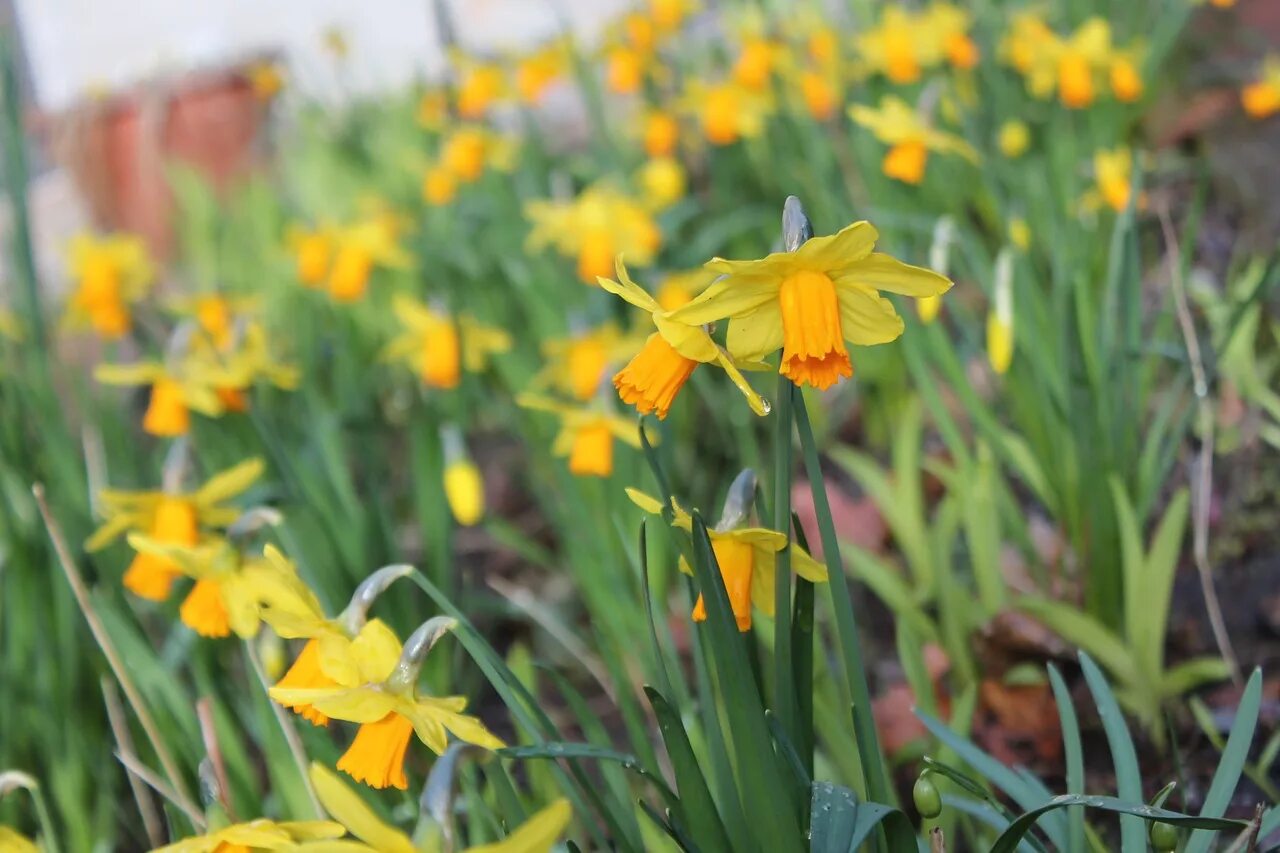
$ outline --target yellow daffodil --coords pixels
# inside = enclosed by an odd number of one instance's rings
[[[367,681],[380,681],[389,676],[403,649],[393,631],[378,619],[368,620],[367,613],[375,599],[395,581],[411,573],[412,566],[394,565],[377,570],[358,586],[346,609],[335,618],[327,618],[319,602],[311,591],[299,581],[290,588],[260,603],[260,616],[280,638],[307,641],[290,667],[274,686],[281,689],[327,689],[340,686],[354,687]],[[262,556],[276,567],[279,578],[297,578],[293,564],[272,546],[267,545]],[[325,726],[329,718],[307,703],[283,702],[285,706],[315,725]]]
[[[881,164],[884,175],[909,184],[918,184],[923,180],[929,152],[954,153],[972,162],[977,162],[977,154],[963,139],[934,128],[901,98],[891,95],[883,97],[878,108],[855,104],[849,108],[849,115],[855,123],[867,128],[883,143],[890,146]]]
[[[1037,10],[1021,10],[1012,15],[1009,29],[1002,40],[1000,51],[1001,58],[1016,69],[1024,78],[1028,92],[1039,98],[1047,98],[1053,93],[1056,83],[1056,70],[1055,59],[1062,50],[1061,41]]]
[[[760,260],[732,261],[716,258],[705,267],[725,277],[688,304],[668,315],[670,321],[695,326],[729,317],[727,347],[736,358],[754,362],[782,347],[779,372],[797,383],[825,389],[853,373],[845,342],[866,346],[891,342],[900,336],[904,327],[891,302],[879,295],[881,290],[919,298],[940,295],[950,288],[952,282],[935,272],[903,263],[885,254],[872,252],[879,233],[868,222],[857,222],[830,236],[810,239],[794,251],[771,254]],[[788,198],[788,211],[799,210],[799,202]]]
[[[739,631],[751,630],[753,605],[768,617],[774,616],[774,583],[777,553],[787,547],[788,541],[786,534],[764,528],[741,526],[749,514],[744,507],[735,512],[726,508],[726,518],[714,529],[707,530]],[[800,577],[816,583],[828,581],[827,569],[796,544],[791,546],[791,567]],[[662,514],[663,506],[661,501],[635,489],[627,488],[628,497],[638,506],[650,514]],[[673,500],[672,507],[672,526],[687,532],[692,532],[692,517]],[[692,614],[695,622],[707,619],[703,596],[699,595]],[[681,572],[692,575],[692,569],[682,556],[679,565]]]
[[[85,542],[86,551],[92,552],[100,550],[125,533],[131,531],[144,534],[155,542],[193,548],[212,531],[224,529],[239,517],[241,511],[225,503],[249,488],[260,477],[264,466],[260,459],[251,459],[215,475],[194,492],[186,493],[176,489],[150,492],[132,492],[105,490],[99,493],[98,500],[105,517],[103,523]],[[123,582],[126,588],[140,597],[158,601],[166,599],[173,581],[182,572],[171,559],[139,551],[125,572]]]
[[[970,36],[970,30],[972,26],[972,15],[967,11],[953,4],[934,2],[922,14],[923,29],[936,43],[948,62],[957,70],[970,70],[978,64],[980,57],[979,48]]]
[[[992,306],[987,319],[986,337],[988,359],[993,371],[998,375],[1006,374],[1011,364],[1014,352],[1014,332],[1012,276],[1013,252],[1006,247],[997,257],[995,267]]]
[[[69,247],[69,270],[77,285],[67,307],[67,324],[73,327],[90,327],[102,338],[116,339],[129,332],[131,327],[130,306],[145,295],[154,277],[154,270],[145,246],[139,237],[120,234],[98,238],[86,233],[73,238]]]
[[[1068,108],[1081,109],[1090,106],[1095,100],[1098,74],[1106,71],[1111,57],[1111,33],[1109,24],[1105,19],[1094,17],[1088,19],[1067,39],[1061,43],[1056,58],[1058,95],[1062,104]]]
[[[1246,113],[1254,119],[1264,119],[1280,111],[1280,55],[1268,55],[1264,61],[1260,77],[1243,88],[1241,92],[1241,102]]]
[[[511,141],[481,126],[464,125],[454,129],[442,142],[438,167],[460,184],[477,181],[489,165],[499,169],[505,169],[512,155],[513,145]]]
[[[333,229],[326,227],[310,229],[295,225],[288,231],[287,244],[294,255],[297,275],[300,282],[308,287],[318,287],[322,285],[329,271],[335,247]]]
[[[513,71],[513,86],[520,99],[525,103],[532,105],[538,104],[549,89],[564,76],[568,66],[567,46],[559,41],[533,52],[519,59]]]
[[[649,160],[641,167],[637,177],[646,203],[652,210],[661,210],[670,206],[684,197],[686,189],[686,180],[683,168],[675,158],[663,157]]]
[[[499,66],[465,60],[460,75],[456,93],[456,102],[459,115],[466,120],[482,119],[493,103],[505,96],[505,85],[503,72]]]
[[[317,796],[327,813],[363,843],[343,842],[343,850],[353,853],[441,853],[438,843],[425,847],[417,847],[410,837],[396,828],[386,824],[338,776],[318,762],[313,762],[309,774]],[[506,839],[495,843],[466,848],[462,853],[547,853],[563,833],[573,815],[568,800],[560,799],[535,814],[509,834]]]
[[[703,291],[715,280],[702,266],[693,269],[667,274],[660,282],[654,297],[663,311],[672,311],[686,304]]]
[[[1142,64],[1142,51],[1137,45],[1124,50],[1113,50],[1109,63],[1108,77],[1112,94],[1121,103],[1132,103],[1138,101],[1146,90],[1140,71]]]
[[[1030,130],[1024,122],[1016,119],[1009,119],[1002,123],[998,131],[997,144],[1002,155],[1010,159],[1016,159],[1026,152],[1030,144]]]
[[[422,658],[442,632],[451,629],[453,621],[442,616],[423,624],[406,642],[400,658],[388,676],[369,669],[370,661],[354,655],[364,683],[354,687],[284,688],[277,686],[268,691],[273,699],[283,704],[307,704],[329,717],[361,724],[353,742],[336,767],[374,788],[394,787],[404,790],[409,786],[403,766],[409,743],[414,734],[437,755],[444,753],[450,735],[485,749],[499,749],[505,745],[476,718],[463,714],[467,704],[465,697],[435,697],[418,695],[416,681]]]
[[[598,277],[611,273],[616,255],[623,254],[633,263],[642,266],[650,265],[661,243],[662,235],[651,214],[643,204],[605,184],[596,184],[585,189],[573,201],[533,201],[526,204],[525,213],[532,226],[528,239],[529,249],[536,251],[550,245],[564,255],[577,258],[578,275],[585,284],[594,285]]]
[[[728,145],[744,138],[754,138],[762,132],[767,115],[773,111],[773,105],[767,95],[751,91],[731,81],[713,84],[691,81],[681,101],[683,108],[695,117],[707,141],[716,146]]]
[[[888,78],[891,82],[899,84],[913,83],[920,79],[923,68],[936,63],[936,56],[931,54],[929,40],[920,38],[921,22],[918,16],[898,6],[885,6],[878,25],[855,38],[855,46],[860,58],[867,68]]]
[[[675,152],[679,138],[679,125],[675,117],[668,112],[653,110],[645,115],[642,122],[642,135],[645,152],[651,158],[671,157]]]
[[[279,63],[267,60],[252,63],[246,70],[246,75],[253,93],[259,101],[268,102],[272,100],[283,90],[285,82],[283,71]]]
[[[1085,196],[1084,203],[1085,209],[1094,209],[1104,203],[1116,212],[1122,212],[1129,206],[1134,160],[1132,150],[1122,146],[1114,149],[1106,149],[1095,152],[1093,160],[1096,188]],[[1136,207],[1141,210],[1146,204],[1145,192],[1136,201]]]
[[[757,414],[766,415],[770,409],[745,380],[733,358],[712,340],[711,336],[701,325],[689,326],[671,320],[671,313],[663,309],[656,299],[632,281],[620,257],[617,262],[618,281],[600,278],[601,287],[649,314],[656,328],[630,362],[614,376],[613,383],[624,403],[634,405],[641,414],[653,412],[661,419],[665,418],[674,399],[700,363],[715,364],[723,368]],[[705,274],[708,280],[715,275]]]
[[[246,557],[228,541],[215,538],[193,546],[159,542],[141,534],[129,533],[128,542],[137,551],[168,562],[196,582],[182,603],[179,613],[183,623],[202,636],[212,638],[227,637],[233,632],[242,639],[249,639],[258,633],[263,602],[269,602],[278,609],[295,609],[307,591],[287,561],[272,560],[265,557]]]
[[[744,40],[732,69],[733,79],[744,88],[758,92],[764,91],[768,86],[782,54],[782,47],[765,37],[753,36]]]
[[[346,831],[341,824],[330,821],[319,821],[277,822],[265,819],[258,819],[252,821],[230,825],[203,835],[189,838],[155,849],[152,853],[235,853],[252,850],[297,850],[300,843],[315,843],[343,837]]]
[[[404,362],[417,371],[425,385],[432,388],[449,389],[458,387],[463,369],[473,373],[483,371],[491,356],[509,351],[511,347],[511,336],[503,330],[483,324],[470,315],[462,315],[455,318],[403,294],[398,294],[393,301],[393,310],[404,331],[393,339],[383,351],[383,359]]]
[[[355,302],[365,295],[374,266],[403,269],[411,267],[411,257],[398,245],[395,225],[384,216],[372,216],[335,231],[332,263],[327,276],[327,288],[332,298],[339,302]]]
[[[620,417],[596,406],[571,406],[540,395],[522,393],[515,400],[520,407],[553,414],[560,418],[561,428],[552,445],[552,451],[555,456],[568,458],[568,466],[571,473],[581,476],[607,477],[613,472],[614,440],[620,440],[636,448],[641,446],[638,424],[633,420]]]
[[[615,94],[624,95],[634,94],[641,88],[648,63],[648,58],[644,53],[632,47],[620,45],[611,48],[606,56],[605,79],[607,88]]]
[[[841,93],[835,76],[822,70],[804,69],[795,74],[796,85],[807,110],[814,119],[821,122],[827,122],[835,116],[841,100]]]
[[[622,335],[616,325],[611,323],[567,337],[544,341],[542,347],[546,365],[529,386],[537,390],[550,387],[562,394],[584,402],[595,397],[611,366],[627,356],[634,345],[631,337]]]

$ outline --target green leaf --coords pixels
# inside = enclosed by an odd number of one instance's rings
[[[1205,683],[1224,680],[1231,676],[1231,667],[1220,658],[1210,657],[1202,657],[1182,662],[1164,671],[1161,676],[1159,691],[1162,698],[1176,698]]]
[[[732,848],[715,802],[679,716],[658,691],[646,686],[645,691],[655,715],[672,768],[679,796],[673,807],[681,817],[681,822],[711,850],[728,850]]]
[[[1097,707],[1111,753],[1119,797],[1131,803],[1141,803],[1143,799],[1140,771],[1131,736],[1115,697],[1101,672],[1087,654],[1081,651],[1079,657],[1084,677]],[[1121,845],[1126,850],[1144,850],[1146,842],[1145,833],[1141,822],[1133,817],[1121,815]]]
[[[723,692],[725,725],[737,762],[737,775],[744,808],[759,821],[761,847],[771,851],[794,851],[799,849],[799,829],[790,806],[792,797],[778,795],[785,791],[788,778],[780,769],[772,749],[756,680],[746,654],[745,643],[737,627],[706,527],[696,512],[693,516],[693,570],[709,616],[700,629],[708,632],[713,664]]]
[[[1122,640],[1094,618],[1070,605],[1050,599],[1034,596],[1027,596],[1017,600],[1014,606],[1034,617],[1070,643],[1096,657],[1116,681],[1126,684],[1133,684],[1136,679],[1135,664],[1128,649]]]
[[[915,833],[908,818],[898,809],[875,803],[860,803],[851,789],[828,782],[816,782],[812,788],[810,824],[811,828],[810,853],[853,853],[875,830],[883,822],[897,823],[903,838]]]
[[[1257,725],[1262,691],[1262,674],[1260,669],[1255,669],[1247,683],[1236,711],[1236,718],[1200,813],[1202,817],[1217,818],[1224,814],[1238,783],[1246,762]],[[1206,853],[1213,838],[1213,833],[1197,831],[1189,838],[1184,853]]]
[[[1147,805],[1140,800],[1136,804],[1115,797],[1072,794],[1055,797],[1053,801],[1021,815],[1003,832],[990,849],[990,853],[1010,853],[1015,850],[1025,835],[1041,818],[1057,809],[1076,806],[1099,809],[1121,815],[1122,831],[1126,821],[1137,828],[1137,835],[1122,839],[1122,850],[1143,851],[1147,849],[1146,837],[1141,821],[1157,821],[1185,828],[1220,830],[1239,829],[1246,825],[1242,822],[1223,819],[1191,816]]]
[[[914,630],[923,640],[936,642],[937,636],[933,623],[919,605],[917,593],[897,569],[886,561],[851,543],[844,543],[849,564],[856,577],[864,582],[894,613],[897,618],[909,622]]]
[[[1054,664],[1049,664],[1047,670],[1052,690],[1057,706],[1064,746],[1066,794],[1083,794],[1084,782],[1083,752],[1078,722],[1068,688]],[[1083,849],[1085,823],[1082,809],[1073,807],[1067,813],[1067,849],[1073,851]]]
[[[1142,605],[1139,609],[1141,634],[1133,639],[1144,666],[1152,673],[1164,670],[1164,645],[1168,613],[1174,578],[1187,522],[1189,497],[1186,489],[1180,489],[1174,496],[1154,534],[1150,551],[1146,557],[1143,573],[1137,588],[1125,592],[1126,596],[1135,596]]]

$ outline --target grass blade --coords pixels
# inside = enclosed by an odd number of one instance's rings
[[[1101,671],[1087,654],[1081,650],[1079,658],[1085,679],[1099,712],[1111,753],[1119,798],[1123,801],[1138,803],[1143,801],[1142,785],[1139,766],[1131,736],[1115,697]],[[1129,814],[1122,813],[1120,819],[1122,849],[1144,850],[1147,841],[1142,820]]]
[[[1237,785],[1247,759],[1257,725],[1262,691],[1262,674],[1260,669],[1255,669],[1245,687],[1236,714],[1236,718],[1200,813],[1202,817],[1219,817],[1224,814]],[[1213,838],[1213,832],[1197,831],[1190,838],[1185,849],[1186,853],[1206,853]]]

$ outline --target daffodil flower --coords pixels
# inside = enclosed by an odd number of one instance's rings
[[[1096,188],[1086,193],[1082,199],[1082,207],[1089,212],[1096,210],[1104,204],[1116,212],[1122,212],[1130,205],[1132,173],[1134,165],[1133,153],[1129,148],[1121,146],[1113,149],[1103,149],[1095,152],[1093,159],[1095,182]],[[1140,209],[1146,205],[1146,197],[1143,193],[1136,201],[1136,207]]]
[[[551,44],[522,57],[516,64],[513,73],[513,87],[522,101],[531,105],[539,103],[548,89],[564,76],[569,66],[568,46],[561,40],[557,40]]]
[[[292,595],[277,595],[263,601],[260,616],[280,638],[307,640],[295,661],[274,687],[282,689],[352,687],[368,681],[379,681],[389,676],[402,651],[401,643],[389,627],[379,620],[368,620],[367,613],[374,600],[396,580],[410,573],[412,568],[403,564],[381,568],[360,583],[344,611],[335,618],[328,618],[312,591],[300,582],[291,589]],[[267,545],[263,555],[283,577],[296,576],[294,566],[273,546]],[[325,726],[329,718],[307,703],[281,703],[316,726]]]
[[[511,347],[511,336],[503,330],[483,324],[468,314],[454,318],[403,294],[398,294],[393,301],[394,313],[405,331],[393,339],[383,351],[382,359],[405,362],[417,370],[424,384],[431,388],[452,389],[458,386],[463,368],[472,373],[482,371],[492,355],[507,352]]]
[[[884,10],[877,25],[855,38],[855,46],[860,58],[868,69],[886,76],[891,82],[899,84],[913,83],[920,79],[922,68],[935,64],[937,60],[928,50],[932,46],[928,40],[918,38],[922,24],[912,13],[898,6],[888,6]]]
[[[581,401],[587,401],[595,397],[611,365],[625,357],[635,348],[632,336],[624,336],[615,324],[607,324],[563,338],[555,338],[544,341],[542,347],[546,365],[534,378],[529,387],[534,390],[550,388]]]
[[[403,765],[410,740],[414,734],[437,755],[442,754],[448,745],[448,735],[486,749],[499,749],[505,745],[476,718],[463,714],[468,701],[463,696],[435,697],[418,695],[416,683],[421,661],[434,642],[455,623],[440,616],[423,624],[406,642],[399,660],[389,675],[368,669],[373,662],[360,655],[351,656],[365,682],[356,687],[298,688],[273,687],[268,694],[280,704],[308,704],[326,716],[361,724],[353,742],[336,767],[375,788],[395,787],[404,790],[408,784]]]
[[[694,327],[729,317],[726,346],[735,359],[756,362],[782,347],[779,372],[799,384],[825,389],[854,372],[845,342],[865,346],[887,343],[901,336],[904,326],[892,303],[880,295],[881,290],[919,298],[939,295],[950,289],[951,281],[935,272],[903,263],[886,254],[873,252],[878,231],[865,221],[851,224],[836,234],[810,239],[794,251],[773,253],[760,260],[730,261],[718,258],[706,263],[706,269],[725,276],[692,302],[666,316],[667,321]],[[799,205],[793,198],[788,200],[788,212]]]
[[[342,837],[347,832],[341,824],[331,821],[276,822],[265,818],[219,828],[204,835],[188,838],[156,849],[151,853],[228,853],[251,850],[298,850],[300,844],[306,844],[306,850],[313,844]]]
[[[227,409],[217,389],[234,386],[236,380],[225,367],[203,359],[177,358],[166,363],[158,361],[142,361],[126,365],[98,365],[93,374],[100,383],[114,385],[150,385],[149,403],[143,418],[142,427],[149,434],[164,437],[184,436],[190,428],[192,410],[208,417],[220,417]]]
[[[308,592],[289,564],[261,557],[245,557],[230,541],[215,539],[193,546],[162,543],[132,532],[127,538],[133,549],[168,561],[182,573],[194,579],[195,583],[180,607],[179,614],[183,623],[202,636],[212,638],[227,637],[233,632],[242,639],[250,639],[258,632],[264,603],[280,611],[295,609]]]
[[[506,84],[502,69],[495,65],[475,61],[455,52],[454,59],[461,66],[460,77],[456,94],[456,101],[459,114],[465,119],[474,120],[482,118],[496,101],[506,96]]]
[[[992,306],[988,317],[986,335],[988,359],[993,371],[998,375],[1004,375],[1011,365],[1015,347],[1013,304],[1013,251],[1007,247],[999,253],[995,265]]]
[[[732,499],[727,503],[725,516],[717,527],[707,530],[739,631],[747,632],[752,628],[752,605],[771,618],[775,611],[774,581],[776,570],[776,554],[788,546],[788,537],[780,532],[758,527],[740,526],[747,516],[745,507],[731,508]],[[794,543],[791,547],[791,567],[800,577],[816,583],[828,581],[827,568]],[[639,507],[648,513],[662,515],[664,507],[661,501],[636,489],[627,488],[627,496]],[[673,500],[671,510],[673,526],[688,533],[692,531],[692,516]],[[697,622],[707,619],[704,597],[699,595],[691,617]],[[692,569],[682,556],[678,566],[683,573],[693,575]],[[754,487],[753,474],[749,483]]]
[[[1090,106],[1096,98],[1096,78],[1100,72],[1106,71],[1111,55],[1111,33],[1109,24],[1104,18],[1094,17],[1088,19],[1066,40],[1059,43],[1056,59],[1058,96],[1062,104],[1072,109],[1081,109]]]
[[[483,518],[485,507],[484,482],[481,472],[467,451],[465,440],[457,426],[450,424],[441,428],[441,439],[444,459],[443,488],[447,502],[456,522],[463,526],[473,526]]]
[[[1016,69],[1024,78],[1027,90],[1037,98],[1051,97],[1057,82],[1057,71],[1056,60],[1062,50],[1061,40],[1046,23],[1040,12],[1033,9],[1014,12],[1011,18],[1009,28],[1001,42],[1000,53],[1002,60]]]
[[[318,287],[323,284],[329,271],[335,249],[335,239],[334,228],[327,226],[308,228],[295,225],[290,228],[286,236],[286,244],[293,253],[298,280],[307,287]]]
[[[344,303],[357,301],[365,295],[373,269],[377,266],[395,269],[411,269],[412,257],[398,244],[394,225],[387,217],[375,215],[334,231],[332,261],[327,274],[327,289],[335,301]]]
[[[935,2],[924,11],[922,23],[924,29],[950,64],[958,70],[970,70],[976,66],[980,58],[980,51],[969,34],[972,24],[972,15],[967,11],[953,4]]]
[[[911,184],[918,184],[923,179],[929,151],[956,154],[976,164],[979,156],[965,141],[956,136],[935,129],[901,98],[892,95],[883,97],[878,108],[852,104],[848,113],[854,122],[869,129],[880,141],[890,146],[882,164],[882,170],[889,177]]]
[[[1265,58],[1259,78],[1246,85],[1241,92],[1241,101],[1246,114],[1255,119],[1264,119],[1280,111],[1280,55],[1269,55]]]
[[[568,457],[569,471],[577,475],[607,477],[612,473],[615,438],[638,449],[641,445],[638,425],[632,420],[620,417],[596,406],[570,406],[540,395],[524,393],[517,397],[516,402],[520,407],[554,414],[560,419],[561,428],[552,445],[552,453],[559,457]]]
[[[767,91],[761,92],[748,89],[733,81],[714,83],[693,80],[688,85],[680,101],[681,108],[696,119],[706,140],[716,146],[729,145],[743,138],[750,139],[759,136],[763,130],[767,116],[773,112],[774,104]]]
[[[662,235],[650,212],[644,204],[605,184],[596,184],[585,189],[572,201],[530,201],[525,208],[525,214],[532,225],[527,243],[530,250],[537,251],[549,245],[565,256],[577,258],[578,274],[584,283],[594,285],[599,276],[608,275],[618,254],[624,254],[634,263],[645,267],[651,263],[661,243]]]
[[[340,777],[317,762],[313,762],[309,774],[317,796],[326,812],[363,843],[344,841],[333,845],[307,844],[303,849],[309,853],[361,853],[366,850],[381,853],[441,853],[441,846],[436,838],[426,846],[416,846],[408,835],[382,821]],[[573,815],[568,800],[558,799],[535,814],[499,842],[465,848],[461,853],[547,853],[563,833]]]
[[[71,240],[69,248],[69,266],[76,288],[67,306],[66,324],[72,327],[90,327],[104,339],[116,339],[127,333],[131,326],[129,307],[145,295],[154,277],[154,270],[143,241],[136,236],[119,234],[98,238],[82,233]]]
[[[85,547],[89,552],[99,551],[128,531],[144,534],[153,542],[194,548],[210,530],[223,529],[235,522],[242,512],[226,502],[248,489],[262,473],[264,463],[259,459],[250,459],[211,477],[203,486],[191,493],[176,491],[129,492],[104,489],[97,497],[105,515],[104,523],[86,540]],[[182,572],[173,560],[148,552],[139,551],[125,572],[123,582],[126,588],[139,597],[157,601],[167,598],[172,583]]]
[[[760,415],[768,414],[769,408],[743,377],[733,357],[714,342],[704,326],[690,326],[671,320],[672,313],[663,310],[655,298],[632,281],[620,256],[616,263],[618,281],[602,278],[598,281],[602,288],[650,314],[656,329],[631,361],[613,377],[614,385],[623,401],[636,407],[642,415],[653,411],[660,419],[665,418],[676,396],[700,363],[720,365],[746,398],[753,411]]]

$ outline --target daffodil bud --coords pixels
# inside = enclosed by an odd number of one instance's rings
[[[912,793],[915,807],[923,819],[935,819],[941,814],[942,804],[939,792],[926,772],[919,776],[914,785]]]
[[[443,483],[446,499],[457,523],[463,526],[474,526],[483,516],[485,507],[483,479],[479,470],[468,454],[461,434],[455,426],[450,425],[442,430],[442,440],[445,462]]]
[[[813,237],[813,228],[800,200],[792,194],[785,199],[782,221],[782,232],[785,251],[794,252],[809,239]]]
[[[948,275],[950,248],[954,239],[955,227],[951,217],[944,216],[939,218],[935,224],[929,256],[929,268],[942,275]],[[935,320],[940,310],[941,302],[940,296],[926,296],[916,300],[918,315],[923,323],[929,324]]]
[[[287,661],[284,644],[280,637],[273,631],[259,631],[256,642],[258,655],[268,680],[273,683],[279,680],[284,672]]]
[[[346,630],[348,636],[355,637],[366,624],[368,611],[376,600],[394,581],[412,574],[414,570],[413,566],[406,564],[392,564],[376,570],[358,585],[347,606],[339,616],[338,620]]]
[[[447,616],[436,616],[421,625],[404,643],[400,659],[392,673],[385,681],[386,687],[394,693],[410,693],[417,680],[418,674],[426,655],[438,640],[457,626],[457,620]]]
[[[718,532],[727,532],[742,526],[751,513],[757,485],[757,478],[752,468],[742,469],[731,485],[725,499],[720,520],[714,529]]]
[[[1001,375],[1007,372],[1012,360],[1014,348],[1012,277],[1013,251],[1006,246],[997,256],[993,289],[993,303],[987,326],[987,343],[988,357],[993,371]]]

